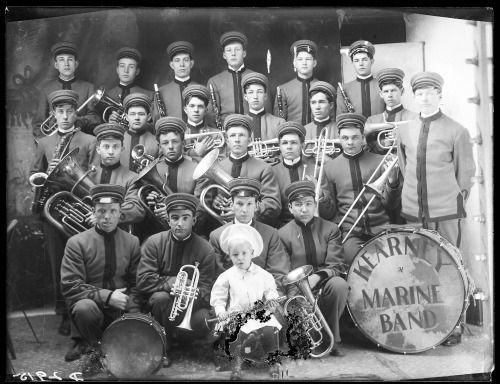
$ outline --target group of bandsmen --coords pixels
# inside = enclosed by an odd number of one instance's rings
[[[355,41],[348,50],[358,78],[342,86],[346,95],[328,83],[314,78],[318,46],[310,40],[299,40],[290,47],[296,77],[278,88],[273,110],[268,78],[245,67],[247,37],[239,32],[227,32],[219,38],[228,69],[210,78],[206,87],[190,80],[194,51],[193,45],[184,41],[174,42],[166,48],[176,79],[158,89],[168,115],[163,117],[152,92],[134,85],[143,58],[137,49],[124,47],[116,55],[119,85],[105,93],[122,105],[128,126],[124,126],[119,110],[111,112],[108,123],[102,123],[98,105],[75,110],[95,92],[94,86],[73,76],[78,65],[78,49],[73,43],[63,42],[51,47],[59,78],[43,87],[35,132],[37,147],[32,172],[43,172],[57,164],[63,154],[54,160],[54,149],[71,134],[65,154],[78,147],[77,160],[83,170],[95,166],[98,171],[88,174],[96,185],[90,189],[94,213],[86,219],[91,229],[67,239],[48,223],[43,224],[56,288],[56,313],[63,315],[59,331],[76,340],[65,360],[77,360],[89,346],[96,346],[105,328],[124,311],[149,311],[166,330],[168,348],[172,347],[175,327],[183,319],[183,313],[172,322],[168,319],[174,300],[171,290],[181,266],[198,264],[200,293],[194,303],[191,327],[197,337],[207,335],[204,319],[215,316],[224,319],[227,312],[261,299],[297,295],[297,287],[283,285],[283,278],[294,268],[312,264],[314,273],[307,278],[314,294],[322,289],[318,304],[336,340],[331,355],[342,356],[339,318],[345,307],[349,288],[344,276],[360,247],[377,233],[377,228],[392,223],[418,223],[435,230],[457,247],[461,239],[460,225],[475,169],[468,130],[441,112],[439,107],[444,79],[435,72],[414,73],[410,82],[419,111],[411,112],[401,105],[404,71],[387,67],[374,76],[371,71],[376,48],[368,41]],[[229,196],[215,190],[206,194],[205,202],[228,223],[221,226],[199,203],[200,192],[213,182],[206,177],[192,179],[198,163],[215,147],[219,148],[219,165],[232,179],[228,184]],[[158,202],[151,211],[139,202],[138,190],[145,182],[136,179],[143,166],[132,158],[132,148],[142,143],[148,156],[160,159],[155,166],[170,194],[165,198],[151,191],[146,200]],[[382,150],[375,141],[365,138],[365,124],[411,120],[397,128],[397,154],[389,155],[381,168]],[[389,172],[381,198],[377,195],[346,240],[346,236],[374,193],[366,190],[343,221],[344,216],[369,179],[376,180],[396,155],[400,163]],[[43,138],[37,129],[52,110],[57,121],[57,133]],[[322,157],[319,142],[314,142],[324,129],[339,150]],[[257,147],[249,144],[278,138],[275,151],[255,157]],[[186,135],[223,130],[225,143],[217,145],[215,135],[186,140]],[[444,344],[451,345],[460,342],[460,328]],[[303,155],[306,145],[313,149],[310,156]],[[157,227],[158,220],[171,229]],[[132,234],[121,228],[132,225]],[[166,366],[172,363],[167,353]]]

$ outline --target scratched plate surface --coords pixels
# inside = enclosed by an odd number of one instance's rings
[[[401,230],[401,231],[380,235],[369,241],[357,254],[350,268],[347,279],[351,289],[348,299],[348,306],[352,317],[362,332],[379,346],[400,353],[415,353],[427,350],[441,343],[451,333],[458,322],[464,305],[465,291],[465,278],[457,263],[455,254],[458,250],[434,232],[421,230],[417,233]]]

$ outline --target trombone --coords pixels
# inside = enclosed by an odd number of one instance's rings
[[[319,217],[319,197],[321,189],[321,185],[324,167],[324,162],[328,147],[328,143],[329,127],[325,126],[321,131],[319,136],[317,140],[318,146],[318,152],[316,157],[315,166],[314,170],[313,177],[316,178],[317,171],[319,166],[319,172],[316,185],[315,194],[316,207],[314,216]],[[320,166],[318,165],[321,162]]]
[[[254,140],[248,144],[248,151],[249,155],[255,158],[264,158],[268,157],[272,155],[276,152],[280,152],[279,142],[278,138],[263,141],[259,138]]]
[[[214,144],[215,144],[214,148],[222,148],[225,143],[224,131],[215,131],[211,132],[207,130],[203,130],[201,133],[195,134],[186,134],[185,137],[186,143],[189,139],[194,141],[189,143],[184,146],[185,150],[194,149],[195,147],[195,141],[193,140],[198,140],[200,138],[204,138],[210,136],[214,136]]]
[[[174,302],[172,308],[169,318],[170,321],[174,321],[180,312],[186,311],[184,318],[181,324],[176,327],[190,331],[192,331],[190,324],[194,301],[196,299],[199,292],[198,286],[199,276],[198,262],[193,265],[186,265],[182,266],[178,273],[174,284],[171,290],[171,295],[175,296]],[[193,268],[193,276],[190,284],[188,286],[188,273],[184,270],[187,268]]]

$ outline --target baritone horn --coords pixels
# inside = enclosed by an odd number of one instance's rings
[[[224,146],[225,142],[224,131],[215,131],[211,132],[204,129],[201,133],[195,134],[186,134],[185,137],[187,143],[189,139],[194,141],[186,144],[184,148],[187,150],[195,148],[195,140],[202,139],[209,136],[214,136],[214,144],[215,144],[214,148],[220,148]]]
[[[114,110],[119,114],[118,123],[128,128],[129,125],[127,116],[124,108],[121,103],[116,101],[106,94],[104,85],[101,85],[96,92],[94,96],[93,107],[100,104],[106,107],[103,112],[102,118],[107,124],[109,121],[109,117]]]
[[[377,142],[380,147],[385,150],[392,148],[392,143],[396,141],[396,137],[397,129],[399,126],[410,122],[412,120],[408,120],[404,121],[393,122],[373,123],[366,123],[364,127],[365,139],[368,143],[374,135],[377,135]]]
[[[174,284],[171,290],[171,294],[175,296],[174,302],[172,308],[169,318],[170,321],[174,321],[181,311],[186,311],[183,321],[176,327],[187,330],[192,331],[190,324],[194,301],[196,299],[199,292],[198,286],[199,276],[198,261],[193,265],[186,265],[182,266],[178,273]],[[188,284],[188,273],[184,270],[188,268],[193,268],[193,275],[190,284]]]
[[[304,306],[299,304],[297,310],[303,312],[306,323],[306,331],[310,338],[311,342],[311,357],[318,358],[327,355],[334,346],[334,337],[328,325],[317,304],[317,300],[313,295],[307,279],[310,274],[313,273],[313,268],[310,264],[295,269],[288,274],[283,281],[284,286],[288,285],[295,284],[300,290],[304,296],[298,295],[288,299],[284,305],[285,314],[288,314],[288,307],[292,301],[301,298],[313,306],[313,312],[308,313]]]
[[[255,158],[264,158],[268,157],[272,155],[276,152],[280,152],[279,142],[278,138],[263,141],[259,138],[254,140],[248,144],[248,151],[249,155]]]
[[[133,162],[139,166],[138,171],[139,172],[140,172],[152,162],[155,158],[152,156],[145,153],[145,146],[142,144],[136,144],[138,145],[134,146],[131,152],[131,155],[133,159]]]
[[[213,188],[223,191],[226,195],[230,196],[229,187],[229,182],[233,179],[221,166],[218,161],[219,150],[216,148],[210,151],[200,162],[197,166],[193,174],[193,179],[196,180],[201,177],[205,176],[217,183],[204,188],[200,195],[200,205],[213,217],[223,225],[226,224],[225,220],[208,206],[205,201],[205,196],[207,192]]]

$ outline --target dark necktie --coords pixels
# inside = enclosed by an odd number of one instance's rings
[[[166,158],[165,161],[168,166],[168,185],[171,190],[175,193],[178,192],[177,180],[178,176],[178,170],[179,166],[183,163],[184,159],[183,155],[179,159],[174,162],[170,162]]]
[[[311,221],[305,224],[296,220],[296,224],[301,228],[302,236],[304,241],[304,245],[306,256],[306,261],[308,265],[312,265],[315,271],[318,266],[316,250],[315,244],[311,228],[314,222],[314,217]]]
[[[297,76],[297,80],[302,83],[302,112],[301,121],[302,125],[305,125],[311,122],[311,113],[310,109],[309,96],[308,94],[311,82],[313,79],[312,75],[309,79],[304,79]]]
[[[232,163],[231,176],[234,178],[238,178],[240,175],[242,167],[242,165],[245,161],[249,159],[249,154],[247,153],[246,155],[239,159],[235,159],[231,156],[229,156],[229,158]]]
[[[116,284],[114,280],[116,273],[117,268],[116,251],[115,235],[117,232],[117,228],[110,232],[106,232],[102,230],[97,226],[95,226],[96,232],[103,237],[104,247],[104,267],[102,281],[102,289],[116,290]]]
[[[244,66],[240,71],[235,71],[229,68],[228,67],[228,72],[232,74],[233,83],[234,103],[234,114],[244,114],[243,98],[242,91],[241,83],[242,75],[246,69]]]
[[[135,86],[135,84],[131,83],[133,84],[125,85],[119,84],[119,86],[121,89],[121,100],[120,100],[122,105],[125,98],[127,96],[131,93],[131,88]]]
[[[76,78],[74,78],[70,80],[64,80],[60,78],[58,78],[59,83],[62,85],[62,90],[71,90],[71,84],[76,81]]]
[[[174,82],[179,85],[180,92],[179,96],[182,113],[182,120],[185,122],[187,122],[187,116],[184,110],[184,102],[182,98],[182,94],[185,88],[191,83],[191,79],[190,78],[184,81],[181,81],[176,78],[174,78]]]
[[[403,106],[401,105],[399,106],[389,111],[390,110],[385,110],[387,117],[386,121],[389,122],[395,122],[395,118],[397,113],[403,109]]]
[[[360,82],[361,91],[362,109],[362,114],[367,118],[372,115],[371,114],[371,109],[370,86],[370,82],[373,78],[372,74],[368,78],[364,79],[357,77],[357,81]]]
[[[298,170],[300,166],[301,164],[302,166],[302,160],[300,159],[296,164],[290,165],[288,165],[284,160],[283,163],[284,167],[288,169],[290,178],[290,182],[300,181],[299,174]]]
[[[253,122],[253,136],[254,140],[258,139],[262,139],[261,126],[261,118],[266,114],[265,110],[262,110],[262,111],[256,114],[249,111],[248,115],[252,118]]]
[[[316,137],[320,137],[319,136],[323,128],[331,122],[331,120],[329,117],[327,120],[320,122],[316,120],[314,120],[314,124],[315,124],[317,128],[316,131]],[[331,132],[328,133],[331,134]]]
[[[116,163],[116,164],[108,166],[102,163],[100,164],[102,171],[100,179],[100,184],[109,184],[111,179],[111,177],[113,170],[118,168],[120,166],[120,162]]]

